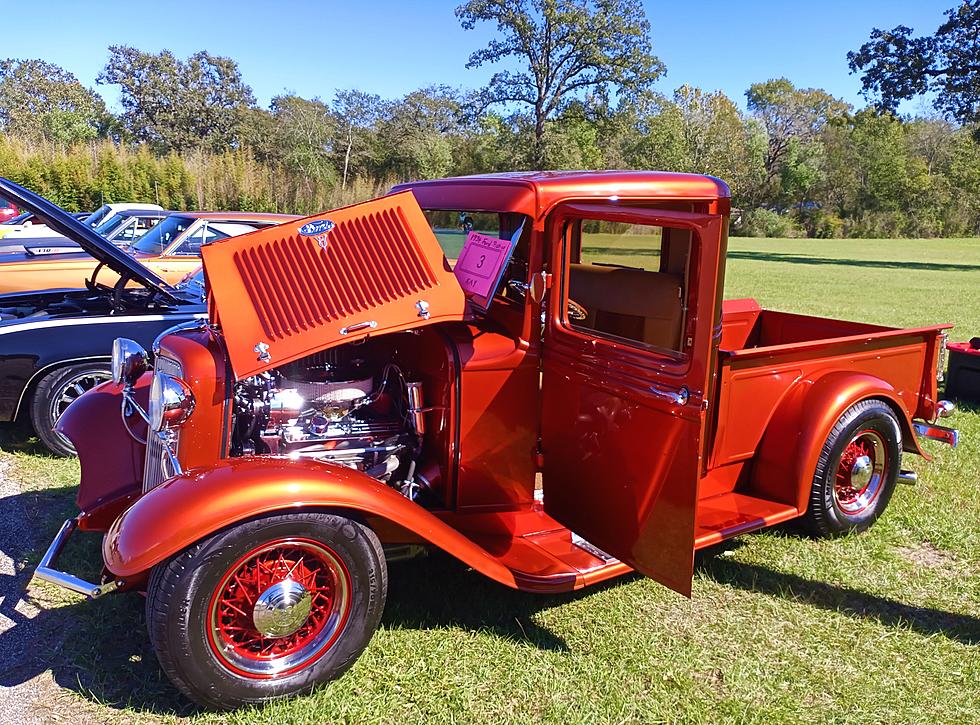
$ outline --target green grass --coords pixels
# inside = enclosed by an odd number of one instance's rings
[[[929,445],[936,460],[905,459],[920,475],[918,487],[899,487],[885,516],[868,534],[831,541],[811,541],[783,528],[746,536],[699,558],[691,601],[635,576],[569,596],[544,597],[508,591],[442,556],[394,566],[382,628],[349,674],[311,696],[223,716],[193,712],[162,678],[146,641],[140,596],[126,595],[86,603],[35,585],[30,592],[52,608],[42,614],[40,652],[61,687],[78,694],[61,700],[61,708],[100,720],[186,716],[208,722],[612,722],[976,723],[980,710],[980,412],[967,410],[954,414],[963,441],[956,451]],[[727,297],[754,296],[766,307],[895,325],[955,322],[954,340],[980,333],[980,240],[835,241],[731,239]],[[70,505],[78,466],[29,451],[3,454],[27,489],[23,499],[43,536],[51,536]],[[635,265],[649,259],[635,239],[621,238],[617,262]],[[83,543],[72,561],[98,553],[96,541]]]

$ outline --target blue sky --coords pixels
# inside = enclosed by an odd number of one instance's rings
[[[154,53],[166,47],[182,57],[201,49],[235,58],[262,106],[284,91],[329,99],[336,89],[354,87],[390,98],[432,83],[478,88],[490,75],[490,69],[466,70],[467,55],[493,34],[489,25],[475,31],[463,31],[453,13],[458,2],[431,0],[344,2],[185,0],[153,3],[41,0],[32,3],[7,2],[0,17],[0,57],[38,57],[62,65],[91,87],[107,59],[108,44],[128,44]],[[800,87],[821,87],[855,104],[861,104],[859,78],[849,75],[845,54],[865,41],[873,27],[889,28],[902,23],[920,32],[931,32],[941,23],[943,11],[958,0],[863,0],[815,2],[744,0],[740,2],[667,2],[648,0],[645,4],[653,27],[654,52],[667,64],[668,73],[658,86],[666,93],[685,83],[711,90],[720,89],[744,106],[744,91],[753,82],[784,75]],[[118,93],[111,87],[97,88],[112,106]],[[916,112],[919,103],[905,109]]]

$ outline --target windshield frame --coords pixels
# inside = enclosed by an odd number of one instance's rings
[[[128,248],[132,253],[156,256],[166,256],[169,250],[173,249],[175,245],[180,244],[182,240],[198,226],[201,220],[197,218],[183,214],[171,214],[161,220],[132,244]],[[182,222],[188,222],[187,226],[172,239],[166,242],[157,242],[156,238],[164,234],[165,225],[172,224],[174,226]],[[146,242],[153,244],[154,248],[146,249],[139,246]]]

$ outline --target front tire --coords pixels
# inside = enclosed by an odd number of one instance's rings
[[[100,362],[69,365],[55,370],[44,377],[38,384],[31,401],[30,415],[33,428],[41,440],[50,451],[61,456],[73,456],[77,453],[69,439],[54,429],[55,425],[70,403],[92,388],[111,379],[109,363]]]
[[[822,448],[812,483],[807,512],[803,517],[804,524],[813,535],[831,537],[868,529],[885,510],[894,490],[901,464],[902,434],[897,418],[891,408],[881,400],[865,400],[857,403],[847,410],[835,424]]]
[[[348,518],[332,514],[296,513],[270,516],[242,523],[213,535],[154,568],[149,581],[146,606],[149,636],[163,670],[183,694],[207,708],[228,709],[308,692],[317,685],[341,676],[363,651],[381,619],[387,590],[387,571],[381,543],[369,528]]]

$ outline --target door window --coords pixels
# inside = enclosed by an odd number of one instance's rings
[[[571,329],[639,347],[670,353],[672,357],[686,353],[686,343],[683,334],[688,295],[688,268],[692,235],[686,230],[649,225],[577,219],[567,223],[564,230],[564,248],[568,266],[565,298],[567,303],[564,322]]]

